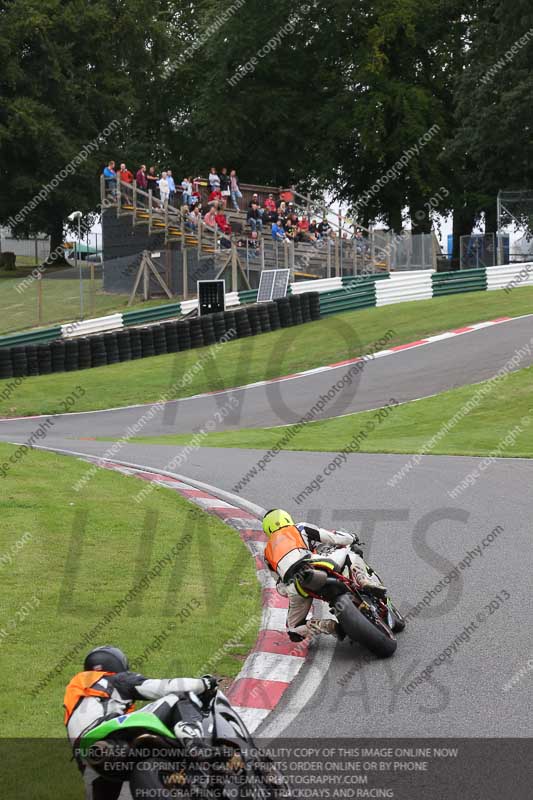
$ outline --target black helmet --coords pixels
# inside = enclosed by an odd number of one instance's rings
[[[127,656],[117,647],[105,645],[94,649],[86,656],[84,663],[84,671],[101,670],[115,673],[127,671],[129,666]]]

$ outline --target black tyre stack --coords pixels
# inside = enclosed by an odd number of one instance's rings
[[[37,346],[31,344],[26,346],[27,372],[28,376],[35,376],[39,375],[39,367],[37,353]]]
[[[139,328],[129,328],[130,340],[130,344],[131,356],[132,360],[134,360],[142,357],[142,347],[141,334]]]
[[[216,343],[217,339],[215,332],[214,325],[213,315],[209,314],[201,317],[200,318],[203,336],[205,345],[212,345]]]
[[[247,307],[247,311],[252,335],[256,335],[261,333],[261,324],[259,314],[259,309],[257,305],[252,305]]]
[[[77,339],[67,339],[65,342],[65,371],[75,371],[79,369],[79,344]]]
[[[26,354],[26,348],[22,346],[16,346],[12,348],[11,354],[13,369],[13,375],[16,377],[25,377],[28,373],[28,368]]]
[[[236,319],[234,311],[224,311],[224,317],[226,329],[226,333],[231,332],[233,338],[237,338],[238,335],[237,330]]]
[[[42,343],[37,346],[37,351],[38,369],[40,375],[48,374],[52,374],[52,359],[51,346],[49,342],[45,343]]]
[[[293,325],[293,320],[292,316],[290,303],[288,298],[282,298],[275,301],[277,305],[278,309],[280,324],[281,328],[285,328]]]
[[[321,316],[320,311],[320,296],[319,292],[308,292],[307,295],[309,299],[309,304],[311,320],[319,320]]]
[[[164,329],[162,325],[158,325],[153,327],[153,334],[154,350],[156,355],[166,354],[167,352],[166,338]]]
[[[178,346],[180,351],[185,350],[189,350],[192,346],[191,337],[190,324],[188,320],[184,320],[177,323],[177,328]]]
[[[266,303],[257,304],[259,322],[260,324],[261,332],[266,333],[272,330],[270,321],[269,312]]]
[[[214,331],[216,340],[218,342],[225,336],[226,330],[226,325],[225,316],[224,312],[217,312],[212,315]]]
[[[306,323],[311,321],[310,304],[310,300],[309,293],[304,293],[299,295],[301,303],[301,313],[303,322]]]
[[[13,377],[13,369],[11,353],[11,348],[0,348],[0,379],[10,378]]]
[[[294,325],[299,325],[303,323],[302,306],[302,301],[301,299],[302,295],[298,294],[294,295],[290,295],[288,299],[289,299],[289,305],[291,309],[291,314]]]
[[[65,342],[62,340],[58,340],[51,343],[52,367],[52,372],[61,372],[65,371]]]
[[[120,359],[118,346],[117,335],[115,332],[104,333],[104,344],[106,352],[107,363],[110,364],[118,363]]]
[[[128,361],[132,359],[130,329],[125,329],[117,332],[117,342],[119,357],[120,362]]]
[[[78,357],[79,369],[86,369],[91,367],[91,348],[90,339],[86,337],[81,337],[78,341]]]
[[[91,357],[91,367],[99,367],[107,364],[107,355],[104,340],[104,336],[101,334],[90,337]]]
[[[237,332],[237,338],[244,338],[252,335],[252,331],[247,311],[245,308],[235,311],[235,325]]]
[[[201,319],[199,318],[191,318],[189,322],[191,343],[192,348],[196,348],[204,346],[204,340],[202,328]]]
[[[142,353],[142,358],[149,357],[155,355],[153,335],[152,329],[150,327],[140,328],[141,341]]]
[[[278,306],[276,302],[269,302],[264,305],[267,309],[270,323],[270,327],[272,331],[278,330],[281,326],[279,314]]]
[[[177,321],[166,323],[162,326],[165,334],[166,344],[167,353],[173,353],[179,350],[178,338],[178,334]]]

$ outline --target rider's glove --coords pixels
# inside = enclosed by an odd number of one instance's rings
[[[218,683],[217,679],[211,675],[206,675],[201,677],[201,679],[204,685],[204,691],[209,692],[216,690]]]

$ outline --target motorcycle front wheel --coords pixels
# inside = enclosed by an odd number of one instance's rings
[[[346,634],[353,642],[361,644],[378,657],[385,658],[392,656],[397,648],[397,642],[390,628],[380,620],[371,621],[356,607],[352,594],[346,593],[337,599],[334,610],[339,623]]]

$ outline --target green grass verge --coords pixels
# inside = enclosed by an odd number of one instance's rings
[[[151,677],[196,676],[210,671],[222,676],[235,676],[256,637],[260,619],[260,591],[253,560],[236,532],[166,488],[156,486],[139,504],[133,499],[148,483],[98,468],[79,493],[72,488],[92,468],[87,463],[67,457],[31,451],[0,477],[2,529],[0,536],[0,557],[1,590],[0,647],[4,672],[4,688],[0,719],[2,737],[63,737],[62,704],[65,685],[81,667],[85,653],[97,644],[114,643],[126,650],[137,670]],[[118,615],[103,625],[104,617],[166,556],[159,575],[156,571],[143,591],[133,593]],[[17,450],[15,446],[0,444],[0,466]],[[52,672],[51,679],[34,698],[32,691]],[[84,637],[101,623],[101,627],[84,643]],[[234,646],[223,648],[230,639]]]
[[[36,327],[69,322],[78,319],[80,314],[80,296],[78,280],[59,278],[43,278],[42,283],[42,321],[38,317],[38,285],[36,281],[19,293],[15,287],[30,274],[31,270],[24,269],[17,277],[7,277],[13,273],[3,273],[6,277],[0,275],[0,334],[27,330]],[[96,317],[126,309],[129,296],[125,294],[105,294],[102,290],[102,279],[95,279],[95,292],[93,296],[90,286],[89,267],[84,267],[83,289],[84,293],[84,318]],[[134,305],[132,309],[172,302],[167,298]]]
[[[477,401],[481,384],[458,388],[430,398],[410,402],[383,412],[371,411],[305,424],[286,445],[281,442],[288,428],[249,429],[208,434],[201,442],[201,446],[270,450],[273,446],[289,450],[339,452],[353,443],[353,452],[416,453],[441,430],[443,424],[450,420],[470,401],[474,401],[475,407],[436,442],[429,452],[436,454],[486,456],[498,449],[498,456],[533,457],[533,367],[509,374],[495,385],[488,394]],[[171,445],[188,444],[191,434],[147,438],[143,437],[137,441]],[[502,442],[517,425],[523,428],[506,443]],[[521,420],[527,417],[528,421],[522,425]]]
[[[465,325],[506,315],[513,316],[530,313],[533,306],[533,287],[523,287],[507,295],[502,291],[473,293],[348,312],[296,327],[226,343],[216,352],[212,349],[210,358],[205,348],[87,370],[25,379],[13,392],[5,391],[6,381],[0,381],[0,415],[11,416],[61,412],[64,408],[63,401],[77,384],[86,391],[72,410],[85,411],[154,401],[167,392],[172,399],[242,385],[340,361],[371,351],[376,342],[378,350]]]

